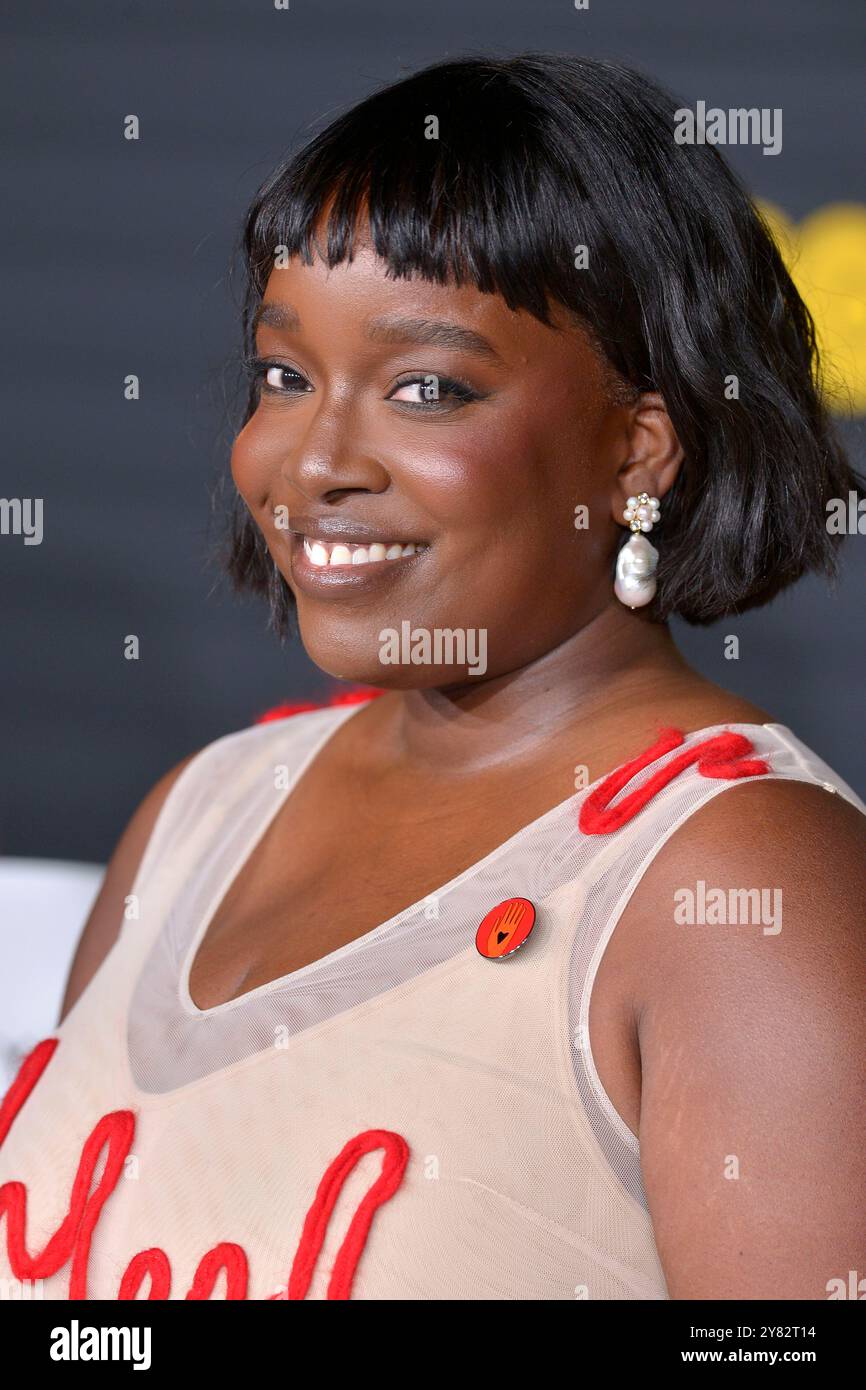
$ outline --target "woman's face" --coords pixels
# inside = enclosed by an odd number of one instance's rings
[[[559,332],[475,289],[391,278],[366,240],[353,259],[330,270],[321,259],[306,267],[299,258],[269,276],[255,334],[262,370],[258,408],[234,442],[233,478],[297,602],[301,638],[313,662],[331,674],[380,687],[444,688],[508,673],[535,660],[574,634],[611,602],[610,557],[616,544],[617,472],[629,457],[628,411],[607,399],[601,362],[583,334],[559,317]],[[588,508],[588,527],[576,529],[575,507]]]

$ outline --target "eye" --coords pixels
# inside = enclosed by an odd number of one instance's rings
[[[290,396],[302,394],[312,390],[310,383],[296,369],[275,361],[254,356],[244,359],[244,367],[247,373],[259,386],[262,392],[273,395]]]
[[[432,373],[414,375],[398,382],[386,399],[419,411],[449,410],[460,404],[466,404],[483,399],[482,395],[466,382],[459,379]]]

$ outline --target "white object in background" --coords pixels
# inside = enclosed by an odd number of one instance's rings
[[[0,858],[0,1067],[0,1099],[5,1094],[27,1052],[56,1029],[68,973],[82,929],[105,874],[104,865],[29,858]]]

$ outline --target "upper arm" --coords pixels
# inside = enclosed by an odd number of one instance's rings
[[[690,818],[661,849],[641,882],[635,917],[647,982],[636,999],[642,1075],[640,1147],[644,1183],[658,1250],[672,1298],[827,1299],[834,1279],[846,1280],[851,1269],[866,1275],[866,1110],[863,1081],[866,1040],[866,942],[863,907],[866,896],[866,818],[842,798],[803,783],[771,781],[729,787]],[[675,922],[675,905],[689,902],[681,890],[697,893],[699,879],[709,889],[764,889],[771,914],[753,924],[739,908],[739,924],[704,922]]]
[[[91,980],[118,936],[123,919],[125,900],[131,891],[146,846],[166,797],[180,774],[197,753],[193,753],[171,768],[151,789],[136,809],[119,840],[109,862],[98,894],[82,931],[71,966],[58,1022],[63,1020]]]

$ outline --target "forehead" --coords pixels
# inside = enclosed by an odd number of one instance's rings
[[[414,275],[409,278],[396,278],[385,260],[377,254],[367,234],[356,237],[353,258],[331,267],[317,254],[308,266],[299,255],[290,259],[284,268],[274,268],[268,279],[261,304],[283,311],[269,315],[257,331],[266,332],[269,317],[271,327],[305,335],[338,333],[344,338],[370,339],[370,323],[381,318],[439,320],[464,327],[486,338],[505,361],[530,355],[572,355],[582,361],[593,355],[586,334],[561,306],[551,307],[552,326],[545,325],[525,310],[511,310],[500,294],[482,293],[474,284],[439,283]]]

